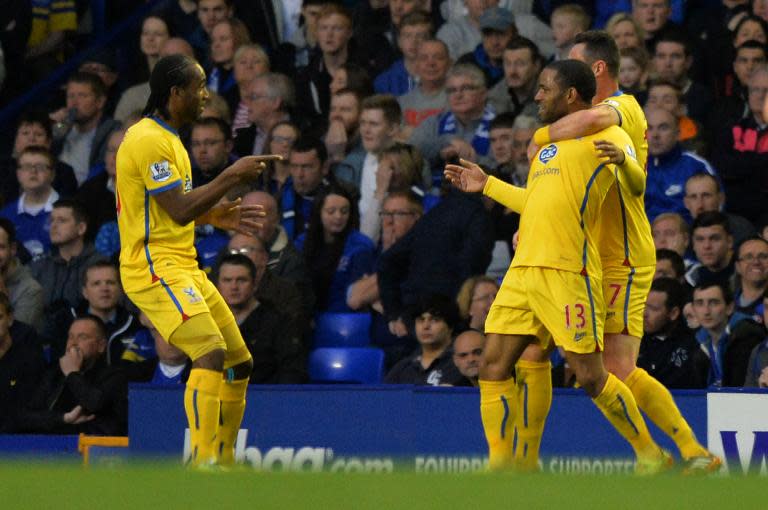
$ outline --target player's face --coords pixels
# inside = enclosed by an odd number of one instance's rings
[[[76,220],[72,210],[68,207],[54,207],[50,216],[50,238],[53,245],[58,246],[71,242],[84,235],[86,227],[84,223],[81,223]]]
[[[192,77],[188,84],[184,87],[180,89],[179,95],[180,103],[179,113],[182,123],[186,124],[192,122],[202,115],[209,97],[209,92],[207,88],[206,77],[202,67],[196,63],[191,71]]]
[[[714,225],[707,227],[699,227],[693,233],[693,249],[698,260],[707,268],[718,270],[724,267],[728,264],[732,250],[733,239],[725,230],[722,225]]]
[[[629,21],[622,21],[614,25],[610,33],[610,34],[614,39],[617,45],[620,50],[631,47],[639,47],[643,44],[633,24]]]
[[[735,73],[740,83],[745,86],[747,85],[749,78],[753,71],[766,63],[766,54],[764,50],[759,48],[743,48],[738,51],[733,64],[734,73]]]
[[[218,282],[218,289],[226,303],[231,307],[236,307],[244,305],[253,297],[255,290],[255,282],[247,267],[241,265],[229,264],[224,264],[220,267]]]
[[[513,158],[514,151],[513,146],[513,135],[514,129],[512,128],[501,127],[490,130],[490,146],[493,159],[499,164],[505,164],[510,162]]]
[[[402,27],[398,35],[398,45],[405,58],[413,60],[417,59],[419,45],[430,36],[430,26],[426,24],[421,25],[410,25]]]
[[[72,348],[78,349],[83,356],[83,361],[89,361],[95,359],[104,352],[106,345],[105,339],[100,336],[98,327],[90,320],[75,320],[70,327],[67,340],[66,347],[67,351]]]
[[[211,34],[211,58],[214,63],[219,64],[225,64],[233,61],[235,49],[235,42],[231,24],[224,22],[215,25]]]
[[[195,126],[192,132],[191,139],[191,147],[193,157],[199,168],[205,173],[221,169],[225,166],[228,160],[229,146],[225,137],[217,127],[211,126]]]
[[[413,226],[419,218],[418,214],[414,211],[408,201],[402,197],[395,196],[386,200],[382,207],[381,215],[382,221],[382,240],[385,249],[389,247],[406,234]]]
[[[670,152],[674,148],[678,142],[678,135],[679,131],[674,116],[667,111],[657,109],[649,111],[646,117],[648,126],[647,136],[648,144],[648,151],[651,156],[656,156],[663,155]]]
[[[551,69],[545,69],[540,73],[538,89],[534,99],[538,105],[539,109],[538,113],[541,121],[546,124],[554,122],[563,116],[567,113],[567,102],[566,91],[562,90],[556,80],[557,73]]]
[[[685,54],[685,47],[680,43],[668,41],[662,41],[657,44],[653,60],[653,65],[658,76],[663,79],[678,82],[682,79],[690,66],[690,63]]]
[[[478,378],[480,365],[483,355],[485,340],[484,336],[478,332],[472,331],[468,331],[459,335],[454,342],[454,348],[453,361],[461,374],[470,379]]]
[[[144,55],[155,57],[159,56],[163,44],[169,39],[169,35],[168,28],[162,19],[154,17],[149,17],[143,22],[140,38],[140,49]]]
[[[716,286],[703,289],[694,290],[693,301],[693,312],[698,323],[703,327],[708,329],[715,330],[724,328],[733,310],[733,303],[729,304],[726,303],[721,289]]]
[[[499,288],[494,284],[487,282],[480,282],[474,287],[469,308],[470,326],[481,331],[484,324],[492,303],[495,298]]]
[[[392,137],[396,134],[397,126],[392,124],[385,119],[384,110],[378,109],[365,109],[360,113],[359,130],[363,146],[365,150],[372,153],[378,151],[391,141]]]
[[[653,34],[662,28],[667,21],[671,13],[671,10],[668,4],[668,0],[634,0],[633,5],[633,16],[644,31],[650,34]]]
[[[357,98],[354,94],[348,93],[338,94],[332,96],[331,101],[329,115],[330,120],[340,121],[343,125],[348,135],[354,133],[358,127],[360,116],[359,103]]]
[[[0,272],[5,272],[9,266],[10,262],[16,254],[16,248],[15,244],[10,244],[7,233],[4,229],[0,228]]]
[[[241,51],[234,61],[233,69],[235,80],[238,84],[244,84],[249,83],[258,75],[265,73],[269,70],[268,62],[262,53],[252,48],[246,48]]]
[[[105,168],[107,175],[114,178],[116,174],[116,158],[117,152],[126,132],[121,130],[113,133],[109,137],[105,154]]]
[[[422,81],[438,83],[444,81],[451,63],[447,49],[444,44],[435,41],[431,41],[420,44],[418,51],[418,59],[416,65],[416,73]]]
[[[54,173],[49,159],[43,155],[37,154],[24,154],[19,159],[17,166],[17,177],[20,187],[23,192],[41,192],[50,188],[54,177]]]
[[[22,123],[17,130],[14,142],[14,155],[18,155],[21,151],[30,146],[35,145],[39,146],[50,147],[50,141],[42,125],[35,123]]]
[[[723,196],[717,189],[716,184],[713,179],[700,177],[698,178],[691,178],[686,182],[685,189],[684,204],[694,219],[698,217],[702,212],[718,211],[722,204]]]
[[[337,235],[343,232],[349,222],[351,205],[348,199],[340,195],[331,194],[326,197],[321,209],[321,221],[325,235]]]
[[[652,228],[652,233],[656,249],[669,249],[683,256],[688,247],[689,241],[689,237],[687,233],[680,228],[679,222],[671,218],[654,221]]]
[[[415,318],[415,330],[417,341],[423,346],[432,346],[447,345],[450,343],[452,331],[447,324],[442,318],[436,317],[427,312]]]
[[[108,267],[94,267],[87,271],[86,275],[86,279],[83,290],[83,295],[86,300],[93,309],[98,310],[106,311],[115,309],[121,296],[119,277],[116,269]]]
[[[768,243],[758,240],[751,240],[743,243],[740,247],[736,264],[736,270],[743,280],[751,283],[761,285],[768,281]]]
[[[663,330],[669,323],[671,319],[670,312],[667,308],[666,301],[667,297],[665,292],[651,290],[648,295],[643,317],[644,333],[649,334],[655,334]]]
[[[197,9],[198,17],[202,26],[206,33],[210,35],[214,27],[217,23],[230,17],[232,13],[231,8],[227,7],[225,0],[199,0]]]
[[[349,20],[344,16],[337,14],[332,14],[322,18],[318,21],[317,34],[318,45],[323,53],[330,54],[336,54],[344,48],[348,43],[352,35],[352,31]]]
[[[669,259],[657,259],[656,268],[653,279],[664,278],[679,279],[680,274],[679,276],[675,271],[674,267],[672,263]]]
[[[291,153],[289,160],[289,168],[293,182],[294,190],[301,195],[309,195],[317,189],[321,182],[323,177],[323,171],[321,162],[315,150],[311,150],[306,152],[298,152],[294,150]]]
[[[528,89],[536,78],[539,71],[539,66],[535,61],[531,52],[528,48],[505,50],[503,53],[503,63],[505,79],[508,86],[513,89]]]

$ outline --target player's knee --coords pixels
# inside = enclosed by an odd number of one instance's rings
[[[605,384],[607,377],[607,372],[591,371],[587,370],[579,376],[577,373],[577,382],[591,398],[596,398],[601,392]]]
[[[206,369],[221,372],[223,368],[225,356],[225,351],[222,349],[214,349],[193,361],[193,368]]]
[[[633,360],[627,357],[614,356],[610,357],[606,357],[604,361],[606,369],[620,379],[624,381],[635,368],[635,364]]]

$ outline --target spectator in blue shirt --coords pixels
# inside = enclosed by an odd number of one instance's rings
[[[377,76],[374,82],[374,89],[377,94],[390,94],[396,96],[402,95],[415,88],[417,84],[416,71],[419,44],[432,36],[434,31],[430,15],[422,11],[415,11],[403,17],[397,39],[398,46],[404,57],[399,59],[385,71]]]

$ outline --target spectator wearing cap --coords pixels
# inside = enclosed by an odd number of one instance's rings
[[[502,63],[504,50],[511,39],[517,35],[517,31],[512,14],[509,10],[501,8],[492,8],[487,10],[480,16],[479,23],[481,34],[481,43],[476,46],[472,52],[464,54],[458,59],[457,63],[468,63],[476,65],[485,73],[487,86],[491,87],[501,80],[504,75],[504,71]]]
[[[502,57],[503,61],[504,77],[490,89],[488,94],[489,100],[497,112],[509,112],[514,116],[521,114],[536,118],[538,114],[538,107],[534,100],[537,89],[538,76],[543,64],[543,59],[536,44],[530,39],[521,36],[511,39],[504,50]]]
[[[390,94],[396,96],[401,96],[414,89],[417,84],[417,63],[419,47],[422,42],[430,38],[434,32],[430,15],[422,11],[414,11],[403,18],[397,36],[397,45],[403,56],[384,72],[378,75],[374,81],[374,90],[379,94]]]
[[[438,30],[437,37],[442,40],[448,45],[451,57],[456,59],[465,54],[473,51],[477,45],[481,43],[482,36],[479,25],[480,16],[488,10],[502,11],[510,11],[502,7],[489,7],[487,2],[480,2],[473,0],[464,0],[467,10],[467,15],[447,22]],[[510,23],[515,25],[518,33],[533,40],[542,53],[548,57],[554,53],[555,49],[553,36],[550,27],[530,13],[516,12],[512,18]]]
[[[454,330],[459,322],[458,308],[454,301],[448,297],[436,295],[423,298],[412,308],[412,319],[414,335],[420,347],[411,355],[397,363],[387,374],[384,382],[390,384],[407,384],[441,386],[450,386],[469,383],[453,362],[453,353],[451,347]]]

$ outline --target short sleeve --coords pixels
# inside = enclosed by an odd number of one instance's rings
[[[181,185],[183,179],[175,162],[175,155],[172,147],[167,140],[148,140],[144,138],[142,144],[139,155],[136,159],[137,166],[145,187],[151,196]]]

